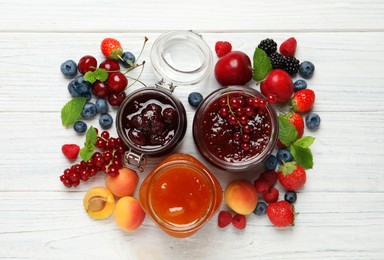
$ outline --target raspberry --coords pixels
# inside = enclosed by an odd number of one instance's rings
[[[218,226],[221,228],[223,228],[229,225],[232,221],[232,216],[230,212],[228,211],[221,211],[218,216]]]
[[[69,159],[71,160],[76,159],[80,150],[80,147],[78,145],[74,144],[66,144],[62,146],[62,151],[65,156]]]
[[[277,201],[279,196],[279,191],[274,187],[272,187],[272,189],[271,187],[267,193],[263,195],[263,199],[268,203],[273,203]]]
[[[240,214],[237,214],[233,217],[232,222],[233,226],[238,229],[244,229],[246,226],[246,220],[245,216]]]
[[[226,41],[217,41],[215,45],[215,49],[216,53],[219,58],[227,54],[232,50],[232,44]]]
[[[293,36],[282,43],[279,50],[282,55],[287,56],[293,57],[295,53],[296,49],[297,43],[296,39]]]
[[[256,190],[259,194],[263,195],[268,192],[269,188],[269,187],[268,183],[264,180],[260,178],[258,179],[254,182],[254,187],[255,185]]]
[[[285,61],[284,63],[283,70],[284,70],[290,74],[291,76],[294,75],[299,71],[299,67],[300,61],[298,60],[294,57],[285,57]]]
[[[276,52],[277,48],[277,43],[272,39],[267,38],[267,39],[262,40],[258,46],[258,48],[262,49],[263,50],[268,54],[266,55],[270,55],[275,52]]]
[[[267,171],[262,173],[259,178],[260,179],[262,179],[268,184],[269,188],[272,188],[276,183],[278,176],[277,172],[273,170],[269,171]]]

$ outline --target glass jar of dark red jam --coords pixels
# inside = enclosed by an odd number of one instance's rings
[[[243,86],[233,86],[226,88],[222,88],[212,93],[204,99],[198,108],[195,114],[193,124],[193,135],[196,146],[200,153],[210,162],[214,165],[223,169],[231,171],[244,171],[255,167],[265,160],[272,152],[276,144],[278,136],[278,126],[277,115],[273,107],[267,103],[265,97],[258,91],[249,87]]]

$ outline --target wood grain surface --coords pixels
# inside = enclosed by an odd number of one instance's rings
[[[321,1],[232,1],[79,1],[51,2],[42,0],[32,1],[0,1],[0,252],[0,259],[384,259],[384,176],[380,164],[384,158],[384,72],[384,2],[379,0]],[[312,61],[316,66],[315,76],[308,81],[309,87],[315,91],[317,100],[313,110],[321,115],[321,128],[315,131],[306,130],[306,134],[317,138],[312,147],[315,164],[314,169],[307,171],[308,182],[298,193],[296,226],[280,230],[272,226],[267,217],[247,216],[247,229],[240,231],[233,228],[218,229],[216,216],[198,233],[188,239],[175,239],[165,234],[147,217],[140,229],[133,233],[125,233],[118,229],[112,218],[100,221],[91,220],[84,211],[81,199],[90,187],[105,184],[102,174],[74,189],[66,189],[59,180],[62,171],[72,164],[61,153],[62,143],[75,143],[82,145],[84,137],[61,125],[60,110],[70,98],[67,89],[68,80],[61,75],[59,65],[67,59],[79,60],[83,55],[90,54],[102,61],[99,45],[104,37],[115,37],[121,41],[125,49],[139,53],[144,36],[150,38],[141,59],[147,61],[141,80],[152,86],[157,80],[150,61],[150,49],[155,39],[166,30],[190,30],[200,33],[213,52],[216,40],[229,40],[235,49],[241,50],[252,56],[254,49],[261,40],[269,37],[280,43],[293,35],[298,41],[297,59]],[[223,187],[231,180],[243,178],[253,181],[262,170],[258,169],[243,173],[228,173],[205,162],[195,147],[192,136],[192,122],[195,110],[187,104],[187,96],[192,91],[199,91],[205,96],[220,87],[212,74],[204,85],[176,88],[174,93],[183,103],[187,111],[188,122],[187,133],[176,152],[189,153],[202,161],[215,173]],[[140,183],[158,161],[162,158],[149,158],[147,168],[140,176]],[[97,126],[99,122],[95,119],[86,123]],[[142,86],[135,84],[127,93]],[[284,190],[278,184],[281,200]],[[110,133],[117,135],[114,126]]]

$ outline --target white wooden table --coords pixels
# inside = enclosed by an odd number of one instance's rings
[[[56,2],[44,1],[0,0],[0,259],[274,259],[384,259],[384,176],[381,164],[384,159],[384,112],[383,108],[384,90],[384,4],[383,0],[297,1],[197,1],[74,1]],[[175,239],[161,232],[148,217],[141,228],[132,234],[122,233],[111,219],[100,221],[91,220],[82,209],[82,197],[90,187],[104,184],[102,174],[75,189],[66,189],[58,179],[64,169],[70,165],[60,151],[63,143],[83,143],[84,137],[61,125],[60,109],[69,99],[67,80],[62,77],[58,66],[67,59],[77,59],[89,53],[102,60],[98,45],[104,37],[114,37],[120,40],[126,49],[138,54],[144,35],[150,39],[142,57],[148,62],[151,44],[164,31],[189,29],[201,33],[212,49],[217,40],[231,41],[234,48],[252,55],[254,49],[262,39],[269,37],[281,42],[292,35],[298,40],[297,57],[302,60],[312,60],[316,66],[315,76],[307,83],[318,95],[314,111],[319,113],[322,119],[321,128],[315,132],[305,132],[317,138],[312,148],[315,160],[314,169],[308,171],[308,182],[299,193],[296,208],[300,213],[293,228],[275,229],[265,217],[248,216],[247,228],[241,232],[232,228],[218,229],[215,216],[198,234],[186,239]],[[219,87],[212,74],[206,87],[177,88],[175,94],[183,101],[188,113],[188,121],[192,122],[194,111],[187,103],[187,94],[192,91],[199,91],[206,95]],[[223,187],[232,179],[243,178],[254,180],[258,174],[237,174],[221,171],[206,163],[215,172]],[[191,154],[203,160],[195,149],[189,124],[184,141],[177,151]],[[149,61],[141,79],[148,84],[157,81]],[[140,182],[161,159],[150,159],[145,172],[140,175]],[[117,134],[114,127],[110,132]]]

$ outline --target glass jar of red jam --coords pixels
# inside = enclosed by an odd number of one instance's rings
[[[129,151],[124,155],[123,162],[125,166],[142,171],[146,161],[145,156],[160,156],[170,152],[177,146],[184,137],[187,125],[187,120],[185,108],[182,104],[172,93],[176,86],[181,87],[188,85],[194,85],[202,82],[209,75],[212,61],[212,55],[208,46],[202,39],[200,35],[190,31],[174,31],[167,32],[158,37],[154,43],[151,50],[151,62],[156,73],[161,80],[153,87],[145,87],[130,93],[122,103],[118,111],[116,121],[118,135],[128,147]]]
[[[276,144],[278,136],[278,126],[277,115],[273,107],[269,104],[261,93],[254,89],[244,86],[233,86],[226,88],[222,88],[212,93],[204,99],[198,108],[195,114],[193,124],[193,136],[197,148],[204,157],[214,165],[223,169],[231,171],[244,171],[255,167],[266,159],[272,152]]]
[[[187,154],[179,154],[170,155],[166,158],[155,167],[143,182],[140,188],[139,195],[139,199],[144,210],[153,221],[168,234],[175,237],[182,238],[190,236],[202,228],[208,222],[221,206],[222,200],[222,189],[219,183],[212,173],[199,161],[195,158]]]

